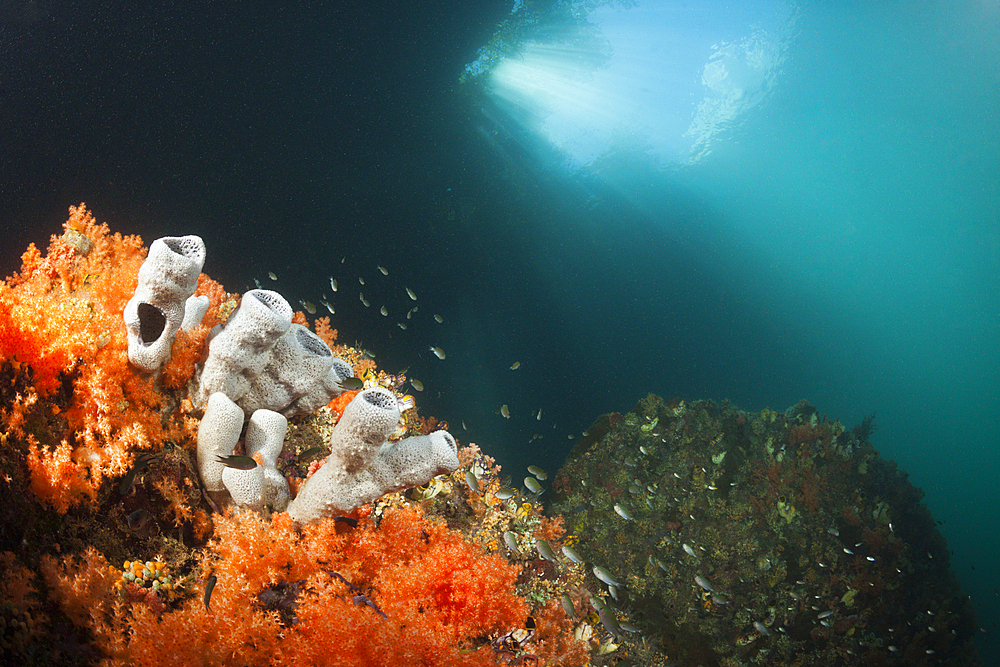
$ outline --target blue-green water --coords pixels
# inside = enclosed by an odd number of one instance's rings
[[[343,340],[363,342],[389,372],[408,366],[426,388],[416,396],[422,412],[448,420],[460,440],[477,442],[518,479],[529,462],[555,469],[577,435],[601,412],[629,410],[645,394],[731,400],[746,409],[784,408],[803,398],[850,426],[877,412],[874,446],[911,474],[954,551],[953,567],[991,634],[1000,611],[1000,507],[992,493],[998,470],[1000,383],[1000,158],[1000,9],[988,2],[745,4],[739,11],[665,4],[674,17],[646,21],[635,41],[645,70],[626,68],[609,78],[613,50],[592,59],[591,81],[608,78],[614,92],[576,105],[565,79],[546,79],[533,89],[562,94],[560,110],[522,99],[521,111],[486,75],[457,83],[510,12],[509,2],[382,5],[378,10],[297,3],[283,9],[231,9],[212,3],[144,8],[78,3],[57,7],[19,6],[0,19],[4,105],[0,125],[0,203],[5,214],[3,274],[12,272],[25,245],[58,230],[68,205],[83,201],[114,229],[153,237],[199,233],[208,245],[207,273],[240,292],[258,279],[294,301],[329,296]],[[774,66],[734,88],[705,65],[727,58],[756,25],[775,39],[760,47]],[[741,91],[733,118],[709,117],[708,153],[678,139],[696,116],[698,96],[732,99]],[[516,43],[506,59],[530,66],[541,47]],[[616,125],[620,108],[645,110],[634,126]],[[754,13],[789,9],[778,21],[754,23]],[[997,637],[983,634],[982,658],[995,657]],[[518,86],[544,72],[513,70]],[[420,297],[411,320],[405,286]],[[440,361],[426,349],[432,344],[448,352]],[[615,10],[620,31],[629,10]],[[560,117],[587,121],[559,126]]]

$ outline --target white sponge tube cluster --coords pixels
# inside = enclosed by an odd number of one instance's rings
[[[343,392],[339,382],[354,375],[350,364],[337,359],[324,341],[306,327],[291,322],[293,312],[287,301],[278,293],[267,290],[251,290],[244,295],[238,308],[230,317],[225,326],[209,342],[209,353],[202,369],[192,400],[197,407],[203,407],[214,392],[223,392],[247,413],[260,409],[279,411],[288,416],[313,412]]]
[[[123,317],[127,330],[128,354],[130,362],[139,369],[148,372],[154,371],[169,360],[174,337],[184,321],[186,301],[197,290],[198,278],[205,261],[205,244],[199,236],[165,237],[153,242],[146,259],[138,271],[138,286],[124,309]]]
[[[306,481],[298,495],[288,506],[289,516],[298,523],[314,523],[325,517],[333,517],[345,514],[388,493],[423,484],[437,475],[454,471],[459,466],[456,441],[447,431],[438,431],[429,435],[407,438],[396,443],[387,443],[386,439],[393,431],[400,417],[398,402],[392,393],[379,386],[361,391],[346,408],[331,437],[331,455],[323,466]]]
[[[288,504],[289,492],[287,482],[276,468],[276,460],[282,449],[288,421],[281,414],[267,410],[256,410],[251,417],[247,430],[245,445],[247,457],[259,454],[257,466],[247,471],[225,465],[221,460],[232,455],[239,440],[244,420],[244,411],[223,393],[218,392],[211,395],[199,427],[197,442],[197,464],[204,488],[212,500],[220,509],[231,503],[261,511],[266,507],[276,511],[283,511]]]

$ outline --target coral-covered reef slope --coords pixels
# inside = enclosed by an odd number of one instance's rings
[[[630,414],[606,414],[590,427],[554,481],[555,511],[564,515],[567,532],[579,536],[578,552],[585,560],[605,567],[618,582],[619,605],[644,633],[645,644],[686,664],[717,665],[958,665],[977,664],[972,642],[976,626],[971,604],[962,596],[949,569],[949,552],[917,490],[893,463],[881,459],[868,440],[874,425],[870,418],[851,431],[822,416],[805,400],[783,412],[746,413],[727,403],[670,401],[649,395]]]
[[[210,303],[200,324],[176,332],[167,364],[149,372],[130,366],[123,314],[147,250],[139,238],[113,234],[82,206],[71,208],[63,234],[52,237],[45,255],[32,245],[24,254],[21,272],[0,283],[0,621],[0,663],[26,665],[409,665],[584,664],[600,640],[578,640],[558,595],[583,578],[582,565],[567,562],[545,568],[529,549],[535,535],[555,540],[563,534],[560,521],[542,516],[540,505],[518,495],[502,493],[498,465],[472,445],[459,449],[460,469],[402,493],[390,493],[350,513],[299,526],[287,513],[261,513],[229,507],[222,515],[207,499],[196,461],[196,443],[202,412],[193,406],[188,392],[204,359],[209,330],[229,317],[240,300],[202,273],[195,292]],[[291,418],[275,464],[295,493],[330,454],[330,432],[359,391],[348,391],[318,410]],[[358,350],[338,344],[329,319],[294,313],[294,322],[312,329],[366,386],[378,386],[406,408],[392,435],[393,442],[447,427],[419,411],[399,390],[407,377],[384,374]],[[499,534],[516,530],[525,552],[502,549]]]

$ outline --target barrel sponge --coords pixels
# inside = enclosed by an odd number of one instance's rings
[[[307,394],[316,385],[321,384],[333,364],[334,357],[330,349],[322,339],[302,325],[292,323],[290,327],[276,342],[270,352],[270,360],[262,372],[254,379],[248,392],[236,402],[248,413],[258,409],[281,410],[289,407],[293,402]]]
[[[244,295],[236,311],[231,315],[222,331],[213,337],[209,345],[209,353],[200,377],[198,389],[194,397],[195,406],[202,407],[212,393],[223,392],[232,400],[239,400],[250,390],[251,384],[270,362],[270,352],[276,342],[291,327],[292,309],[285,299],[278,293],[267,290],[251,290]]]
[[[244,412],[222,392],[211,394],[199,426],[197,438],[197,463],[203,486],[211,499],[221,507],[229,502],[229,494],[223,481],[223,472],[227,467],[218,461],[218,457],[226,457],[232,455],[241,433],[244,419]]]
[[[344,391],[341,383],[345,380],[354,376],[353,366],[341,359],[334,357],[332,365],[322,381],[312,386],[307,394],[280,411],[286,416],[311,413],[326,405],[333,399],[341,395]]]
[[[184,319],[186,301],[196,290],[199,276],[205,260],[205,245],[199,236],[179,237],[164,237],[153,242],[146,259],[139,270],[136,290],[123,311],[123,319],[127,328],[128,354],[131,363],[142,370],[152,372],[169,360],[172,342]]]
[[[268,410],[260,409],[253,413],[248,423],[245,442],[246,455],[253,457],[260,453],[260,461],[263,473],[264,493],[263,501],[265,505],[275,511],[284,511],[289,501],[289,488],[286,480],[277,469],[276,462],[282,450],[287,429],[287,419],[279,413]]]
[[[231,496],[231,500],[238,506],[262,512],[264,508],[265,488],[265,474],[264,469],[260,464],[249,470],[243,470],[225,466],[222,473],[222,479]]]

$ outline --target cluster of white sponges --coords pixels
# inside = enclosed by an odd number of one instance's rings
[[[155,371],[170,359],[171,347],[177,331],[182,325],[196,326],[206,310],[202,309],[195,322],[195,317],[198,313],[194,304],[188,317],[186,305],[196,289],[199,275],[205,260],[205,245],[199,236],[179,237],[165,237],[154,241],[144,262],[138,271],[138,284],[133,296],[125,306],[123,317],[127,330],[129,360],[135,366],[147,372]]]
[[[354,375],[350,365],[335,358],[325,342],[305,327],[292,323],[292,309],[286,300],[276,292],[258,289],[247,292],[225,326],[214,332],[210,339],[209,352],[191,397],[197,408],[204,408],[211,394],[221,391],[248,413],[260,408],[279,411],[287,416],[312,412],[342,393],[340,382]],[[133,365],[147,372],[155,371],[170,359],[171,347],[178,329],[198,326],[208,308],[209,300],[206,296],[193,297],[206,254],[203,240],[198,236],[163,237],[154,241],[138,275],[138,287],[122,313],[127,328],[129,360]]]
[[[335,358],[325,342],[305,327],[291,322],[293,313],[289,304],[280,294],[267,290],[251,290],[244,295],[238,308],[230,317],[224,328],[211,339],[208,356],[201,372],[193,399],[195,405],[203,407],[212,393],[223,392],[246,412],[262,409],[278,411],[288,416],[311,412],[343,393],[339,382],[354,375],[350,365]]]
[[[456,441],[446,430],[389,443],[401,416],[396,395],[380,387],[365,389],[350,402],[330,438],[331,454],[325,464],[305,483],[296,499],[290,505],[288,484],[276,467],[287,428],[286,416],[313,412],[343,392],[342,382],[354,375],[352,366],[334,356],[326,343],[305,327],[292,323],[292,308],[279,293],[260,289],[247,292],[225,325],[211,334],[208,355],[190,395],[194,405],[205,410],[198,432],[197,463],[207,495],[220,509],[232,503],[257,510],[287,511],[300,524],[344,514],[387,493],[423,484],[437,475],[455,470],[459,466]],[[209,304],[207,297],[193,297],[205,258],[204,242],[196,236],[158,238],[139,272],[138,288],[124,310],[130,363],[146,371],[154,371],[167,361],[177,329],[198,326]],[[246,458],[230,459],[238,444],[246,413],[251,413],[245,440]]]
[[[261,511],[266,507],[275,511],[283,511],[288,504],[289,492],[287,483],[276,467],[276,460],[282,449],[288,422],[283,415],[269,410],[256,410],[250,418],[245,441],[246,456],[255,458],[257,465],[248,470],[228,466],[221,460],[232,455],[239,441],[244,421],[244,411],[224,394],[219,392],[211,395],[199,427],[197,442],[197,459],[199,472],[205,489],[211,499],[220,509],[231,503]]]
[[[459,466],[456,441],[447,431],[438,431],[429,435],[407,438],[396,443],[385,442],[398,423],[400,413],[397,398],[386,389],[375,387],[360,392],[347,406],[331,437],[331,453],[325,464],[308,479],[287,509],[291,518],[300,523],[309,523],[344,514],[385,494],[426,483],[437,475],[454,471]]]

